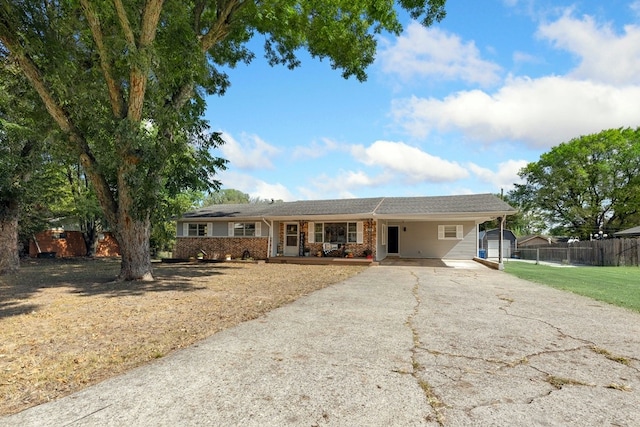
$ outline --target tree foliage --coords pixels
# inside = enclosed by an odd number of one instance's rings
[[[250,203],[251,199],[249,194],[244,193],[239,190],[233,189],[221,189],[217,191],[209,194],[205,198],[202,204],[205,206],[220,204],[246,204]]]
[[[225,164],[224,160],[212,157],[210,149],[222,143],[219,133],[211,132],[202,120],[206,95],[224,93],[229,84],[229,77],[219,69],[250,61],[254,55],[245,44],[255,36],[264,38],[265,54],[271,64],[282,64],[292,68],[300,65],[296,53],[305,48],[314,58],[328,58],[333,68],[341,70],[344,77],[366,78],[365,70],[374,60],[377,34],[386,31],[398,34],[402,30],[393,0],[278,0],[258,1],[236,0],[126,0],[101,1],[87,0],[0,0],[0,55],[13,61],[34,88],[52,119],[58,126],[66,149],[77,156],[102,208],[104,215],[120,244],[122,255],[121,280],[151,279],[150,246],[151,218],[161,199],[173,196],[187,188],[201,191],[203,186],[214,190],[220,185],[213,177]],[[398,0],[397,4],[426,25],[443,18],[445,0]]]
[[[0,274],[14,272],[19,268],[18,223],[22,211],[33,211],[39,209],[39,205],[29,202],[34,200],[33,195],[39,192],[37,187],[39,183],[38,176],[44,161],[43,152],[48,132],[51,124],[36,100],[33,92],[14,66],[4,58],[0,58]],[[29,233],[39,230],[42,225],[41,221],[25,221],[25,231]]]
[[[536,234],[543,234],[546,230],[546,224],[537,211],[526,199],[523,199],[516,189],[504,194],[495,194],[511,206],[515,207],[519,211],[512,215],[508,215],[505,219],[504,228],[513,232],[516,237],[519,237]],[[489,230],[499,228],[500,225],[498,220],[491,220],[480,225],[480,230]]]
[[[640,211],[640,129],[608,129],[599,133],[580,137],[559,145],[541,156],[540,160],[529,164],[519,174],[527,183],[518,186],[516,191],[519,196],[528,206],[539,208],[552,228],[558,233],[576,235],[584,238],[601,230],[607,233],[637,225]]]

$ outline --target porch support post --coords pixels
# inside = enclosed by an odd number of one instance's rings
[[[498,253],[499,251],[498,270],[501,270],[500,271],[504,270],[503,255],[503,244],[504,238],[503,240],[504,221],[505,217],[498,217],[499,227],[499,244]]]

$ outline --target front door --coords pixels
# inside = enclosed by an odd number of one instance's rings
[[[399,254],[399,226],[388,226],[388,254]]]
[[[298,256],[299,252],[299,240],[298,223],[285,223],[285,236],[284,256]]]

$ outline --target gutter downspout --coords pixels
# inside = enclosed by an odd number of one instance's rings
[[[267,260],[270,256],[272,244],[273,228],[273,222],[272,220],[270,225],[269,222],[267,222],[265,218],[262,218],[262,220],[269,228],[268,242],[267,249],[267,255],[266,253],[267,258]]]

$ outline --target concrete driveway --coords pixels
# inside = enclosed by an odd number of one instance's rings
[[[2,426],[201,426],[586,426],[640,426],[640,315],[599,302],[520,280],[499,271],[464,263],[452,267],[400,266],[373,266],[354,278],[312,294],[256,320],[228,329],[190,348],[175,353],[156,362],[67,397],[0,420]]]

